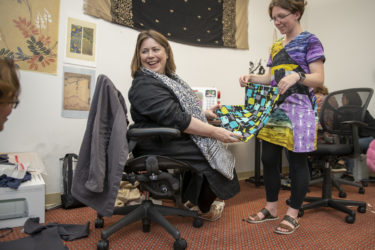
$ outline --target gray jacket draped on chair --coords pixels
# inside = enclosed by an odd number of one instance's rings
[[[81,146],[79,154],[78,161],[73,180],[72,189],[72,193],[75,198],[86,205],[96,210],[100,215],[107,216],[112,216],[115,202],[122,177],[122,173],[128,156],[128,147],[126,135],[128,122],[127,117],[127,110],[124,98],[114,85],[109,78],[104,75],[98,75],[95,91],[89,113],[86,129]]]

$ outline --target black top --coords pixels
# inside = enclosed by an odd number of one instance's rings
[[[360,137],[367,137],[371,136],[375,138],[375,120],[371,115],[367,109],[365,116],[364,121],[368,125],[367,127],[363,127],[359,129],[359,133]]]
[[[170,156],[180,160],[203,160],[205,159],[200,150],[192,140],[189,135],[183,132],[189,126],[191,119],[191,115],[183,111],[183,109],[173,91],[162,82],[141,72],[136,72],[133,82],[128,94],[128,97],[131,104],[130,112],[134,123],[131,127],[139,128],[160,127],[166,127],[175,128],[181,131],[181,137],[176,138],[154,137],[137,145],[133,152],[135,156],[150,154]]]
[[[181,137],[176,138],[154,137],[139,143],[133,151],[133,153],[136,157],[144,155],[157,155],[168,156],[188,163],[195,171],[188,179],[184,177],[184,183],[183,200],[189,200],[196,204],[202,187],[203,179],[205,177],[209,183],[212,191],[221,199],[228,199],[234,196],[240,189],[235,170],[233,180],[229,180],[215,170],[211,168],[209,164],[198,147],[191,138],[190,135],[183,132],[189,125],[191,120],[191,115],[185,112],[174,92],[161,81],[141,72],[137,72],[134,77],[128,96],[131,105],[130,112],[134,123],[131,127],[139,128],[158,127],[169,127],[181,130]]]

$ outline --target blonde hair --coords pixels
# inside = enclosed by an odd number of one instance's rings
[[[20,85],[18,77],[16,70],[16,67],[13,60],[6,58],[1,57],[0,60],[0,101],[3,102],[9,101],[13,101],[18,98],[20,91]]]
[[[136,46],[131,65],[131,74],[133,78],[135,74],[138,71],[141,66],[140,51],[141,46],[143,41],[148,38],[152,38],[153,39],[162,46],[165,50],[167,55],[167,59],[165,71],[166,75],[170,75],[174,73],[176,69],[175,63],[174,62],[173,53],[167,38],[160,33],[154,30],[145,30],[147,31],[142,31],[138,36]]]

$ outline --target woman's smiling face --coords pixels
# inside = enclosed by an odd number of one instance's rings
[[[157,42],[152,38],[146,38],[142,43],[140,49],[140,57],[142,66],[157,73],[161,74],[165,74],[166,63],[168,58],[168,56],[164,47]]]

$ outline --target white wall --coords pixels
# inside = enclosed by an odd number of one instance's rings
[[[138,32],[134,30],[97,19],[82,14],[83,0],[61,0],[60,13],[58,75],[52,75],[21,71],[20,75],[22,87],[21,105],[13,112],[0,135],[0,152],[11,152],[34,151],[39,153],[48,171],[48,175],[45,179],[47,185],[46,194],[60,192],[61,170],[59,159],[66,153],[74,152],[78,153],[86,124],[86,119],[69,119],[61,117],[62,93],[62,69],[65,50],[66,22],[68,16],[97,23],[97,74],[103,73],[109,76],[126,97],[132,80],[130,76],[130,63],[133,53]],[[302,22],[305,29],[317,35],[323,43],[327,59],[325,66],[327,86],[331,91],[351,87],[375,87],[375,68],[371,43],[375,40],[373,25],[375,21],[371,11],[375,9],[375,0],[310,0]],[[171,42],[177,67],[177,73],[192,86],[214,86],[222,91],[222,104],[243,104],[244,91],[239,86],[238,80],[239,76],[248,72],[249,61],[267,60],[274,29],[267,12],[268,0],[250,0],[249,9],[249,40],[250,50],[219,49],[195,47]],[[247,156],[248,164],[239,164],[235,167],[240,171],[249,171],[253,169],[253,141],[241,146],[241,152],[250,152]],[[371,103],[370,109],[375,116],[375,97]]]

